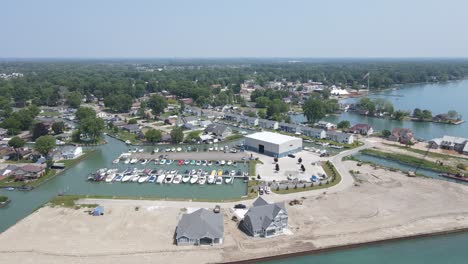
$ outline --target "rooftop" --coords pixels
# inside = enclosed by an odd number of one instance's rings
[[[270,142],[278,144],[280,144],[291,141],[292,140],[299,139],[301,138],[293,137],[277,133],[269,132],[259,132],[257,133],[245,136],[248,138],[254,139],[262,141]]]

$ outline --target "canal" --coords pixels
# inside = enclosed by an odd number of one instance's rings
[[[247,194],[247,185],[240,179],[236,179],[233,184],[209,185],[167,184],[163,185],[147,183],[142,184],[134,183],[95,183],[86,181],[88,174],[104,167],[109,168],[119,168],[123,170],[125,168],[123,164],[115,165],[111,163],[120,153],[128,151],[128,147],[120,141],[106,136],[107,144],[95,148],[95,152],[85,160],[72,167],[46,183],[33,190],[28,192],[0,190],[0,195],[7,195],[12,201],[10,204],[0,210],[0,233],[44,204],[60,192],[64,191],[68,194],[115,196],[124,196],[147,197],[201,199],[214,199],[218,200],[239,198]],[[236,170],[240,170],[244,171],[248,170],[248,164],[237,164]],[[153,146],[143,147],[150,151],[156,147]],[[236,142],[231,142],[225,145],[231,145],[236,144]],[[209,169],[219,169],[214,166]],[[196,159],[196,152],[194,152],[194,159]],[[142,167],[142,165],[137,165],[134,167]]]

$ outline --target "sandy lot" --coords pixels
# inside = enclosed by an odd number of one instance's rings
[[[92,217],[80,210],[57,208],[42,208],[0,235],[0,263],[110,263],[114,261],[118,263],[209,263],[248,259],[333,246],[350,244],[468,227],[468,186],[438,180],[423,178],[409,178],[397,172],[392,172],[381,169],[375,170],[369,166],[356,167],[354,162],[348,161],[344,164],[351,169],[361,171],[357,176],[357,185],[341,192],[307,197],[303,201],[303,205],[288,206],[290,234],[267,239],[255,239],[248,237],[238,230],[235,222],[231,221],[232,212],[228,208],[224,209],[225,233],[225,244],[218,247],[178,247],[172,244],[174,231],[178,219],[183,212],[183,205],[191,207],[204,205],[200,203],[173,202],[167,207],[160,207],[161,201],[119,201],[105,202],[106,214],[101,217]],[[138,212],[134,210],[134,205],[143,205]]]

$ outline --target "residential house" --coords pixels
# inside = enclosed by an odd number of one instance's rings
[[[134,134],[138,134],[140,132],[140,128],[138,124],[129,124],[121,126],[121,129],[130,133]]]
[[[287,123],[283,122],[279,123],[279,130],[290,133],[300,133],[300,129],[298,125],[294,124]]]
[[[240,122],[241,120],[241,116],[237,114],[227,113],[224,114],[224,119],[228,121],[235,122]]]
[[[251,127],[258,126],[258,122],[259,122],[258,118],[245,116],[242,115],[241,118],[240,122]]]
[[[277,121],[264,119],[259,119],[258,122],[258,126],[264,129],[278,130],[277,129],[279,128],[279,123]]]
[[[224,230],[223,221],[223,215],[212,211],[201,208],[191,213],[184,214],[177,225],[175,233],[175,240],[177,245],[219,245],[223,243]]]
[[[340,132],[333,131],[329,131],[326,133],[327,139],[340,143],[345,144],[351,144],[354,142],[354,138],[353,134],[344,133]]]
[[[179,100],[185,104],[190,105],[193,103],[193,99],[191,98],[183,98]]]
[[[207,134],[212,135],[219,139],[223,139],[227,137],[232,134],[232,130],[227,126],[219,124],[211,124],[207,126],[204,131],[204,134]]]
[[[0,129],[0,140],[1,140],[7,136],[7,131],[8,133],[7,129],[1,128]]]
[[[357,124],[353,126],[348,130],[348,132],[356,134],[366,135],[370,135],[374,133],[373,129],[370,125],[366,124]]]
[[[429,147],[437,149],[440,148],[442,149],[453,150],[463,153],[467,147],[468,143],[468,139],[467,138],[448,136],[444,136],[441,138],[437,138],[430,141],[429,142]]]
[[[415,142],[414,135],[413,137],[413,133],[410,129],[404,128],[393,128],[390,137],[389,135],[389,140],[399,142],[402,144],[411,144]]]
[[[203,120],[205,121],[200,121],[199,124],[200,127],[205,128],[209,125],[212,124],[212,121],[208,120]]]
[[[178,117],[176,116],[171,116],[165,119],[164,120],[164,124],[169,125],[173,125],[177,124],[178,120]]]
[[[301,132],[303,135],[315,138],[322,139],[326,138],[327,134],[325,130],[316,128],[306,127],[301,127]]]
[[[240,225],[240,228],[249,235],[255,237],[269,237],[277,235],[283,234],[284,230],[288,228],[288,216],[287,211],[285,207],[284,202],[271,204],[267,202],[261,197],[258,197],[254,202],[252,207],[248,210],[243,219]]]
[[[336,125],[328,122],[322,121],[320,121],[315,124],[316,127],[324,129],[328,131],[329,130],[335,130],[337,128]]]
[[[45,174],[45,166],[34,164],[36,165],[29,164],[21,166],[18,166],[18,168],[12,172],[11,176],[15,176],[15,180],[27,180],[36,179],[40,177]]]
[[[62,159],[66,160],[70,159],[74,159],[77,158],[83,154],[83,150],[82,147],[68,146],[66,146],[61,149]]]

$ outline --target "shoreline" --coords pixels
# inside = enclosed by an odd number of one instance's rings
[[[325,253],[341,251],[364,247],[380,245],[390,243],[395,243],[405,241],[415,240],[419,239],[435,237],[444,236],[455,234],[468,233],[468,227],[461,228],[449,229],[444,231],[440,231],[404,236],[391,238],[372,241],[355,243],[343,245],[334,246],[326,247],[303,251],[291,253],[276,255],[265,257],[255,258],[246,260],[223,262],[223,264],[235,264],[246,263],[271,262],[269,261],[288,259],[304,256],[311,256]]]

